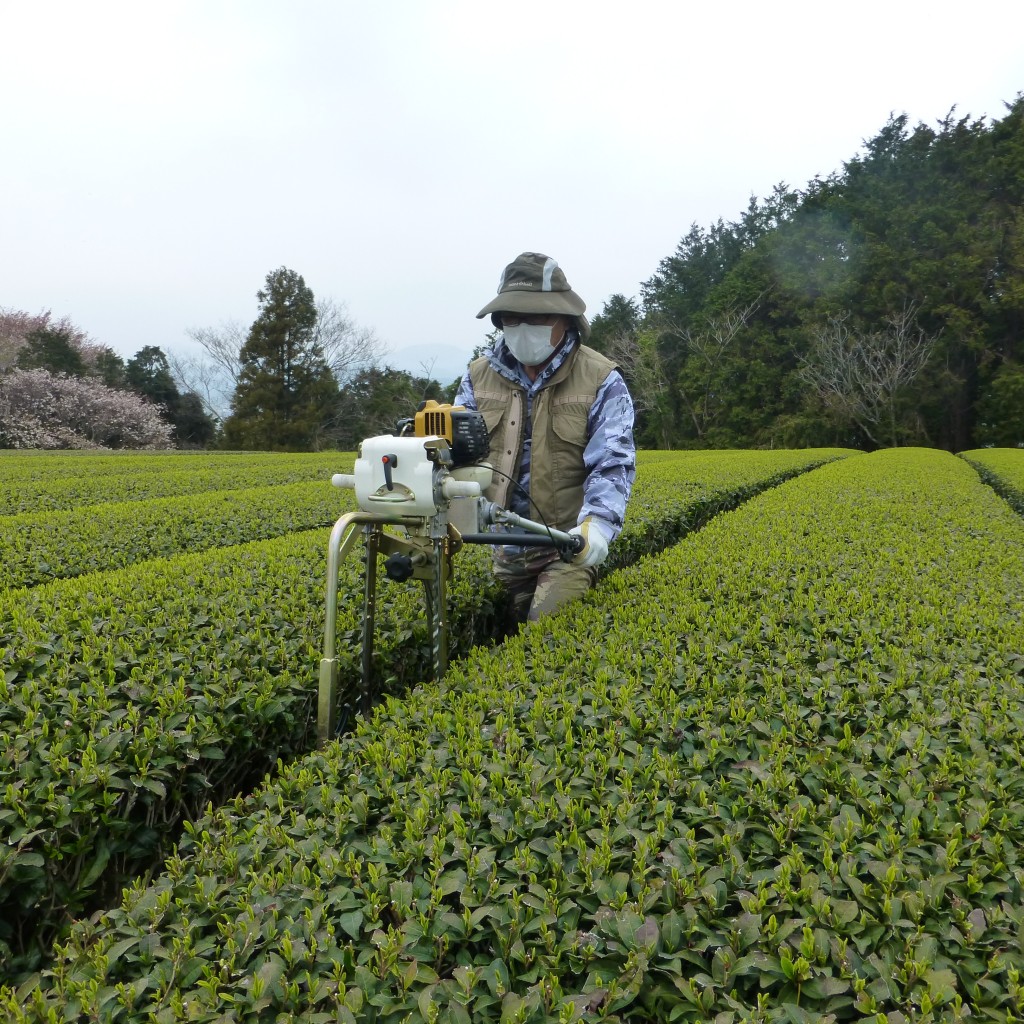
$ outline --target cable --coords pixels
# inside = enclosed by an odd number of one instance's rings
[[[549,539],[555,546],[556,542],[551,532],[551,528],[538,505],[534,501],[529,493],[518,480],[500,470],[491,466],[492,472],[508,480],[526,499],[529,504],[535,511],[541,524],[542,524],[547,532]]]

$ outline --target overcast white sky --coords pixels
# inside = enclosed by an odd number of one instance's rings
[[[1024,4],[1018,0],[830,3],[783,0],[764,2],[396,0],[0,0],[0,307],[65,316],[127,358],[146,344],[187,353],[187,328],[253,321],[266,273],[282,265],[299,272],[317,295],[331,296],[392,348],[396,363],[412,369],[431,360],[443,381],[458,373],[485,330],[474,314],[493,296],[501,269],[519,252],[532,249],[556,257],[593,315],[614,292],[635,296],[692,225],[737,219],[752,194],[763,197],[779,182],[797,186],[838,169],[897,112],[932,125],[949,111],[998,118],[1024,85]]]

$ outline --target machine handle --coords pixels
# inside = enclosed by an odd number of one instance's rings
[[[517,533],[474,533],[461,535],[461,540],[466,543],[474,543],[507,546],[543,547],[556,549],[564,560],[568,561],[585,547],[585,539],[580,535],[566,535],[557,530],[554,535],[521,532]]]
[[[442,484],[442,492],[445,498],[474,497],[479,497],[481,493],[480,483],[476,481],[462,481],[447,477]]]
[[[524,533],[473,533],[461,534],[461,539],[467,543],[473,543],[508,546],[558,547],[563,546],[557,539],[541,535],[522,532]]]

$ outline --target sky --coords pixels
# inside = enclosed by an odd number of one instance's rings
[[[0,0],[0,308],[64,317],[126,358],[148,344],[182,356],[198,352],[187,331],[253,322],[266,275],[282,265],[298,272],[317,296],[331,298],[386,345],[392,365],[449,381],[458,375],[490,326],[474,316],[494,295],[502,268],[523,250],[552,255],[594,315],[614,293],[634,298],[692,226],[738,219],[752,195],[763,199],[780,182],[795,187],[842,168],[895,114],[932,125],[949,113],[999,119],[1024,86],[1024,4],[1018,0],[865,0],[858,4],[588,0],[357,0]]]

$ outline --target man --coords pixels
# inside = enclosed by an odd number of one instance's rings
[[[495,573],[509,593],[516,622],[533,621],[586,592],[596,581],[598,568],[621,529],[635,474],[632,401],[622,376],[612,362],[584,344],[590,333],[583,300],[573,291],[555,260],[536,252],[521,253],[503,272],[496,297],[477,314],[477,319],[487,316],[502,333],[489,353],[471,362],[454,402],[482,412],[491,439],[489,460],[496,474],[485,496],[519,515],[584,537],[586,547],[567,564],[552,550],[504,545],[495,548]]]

